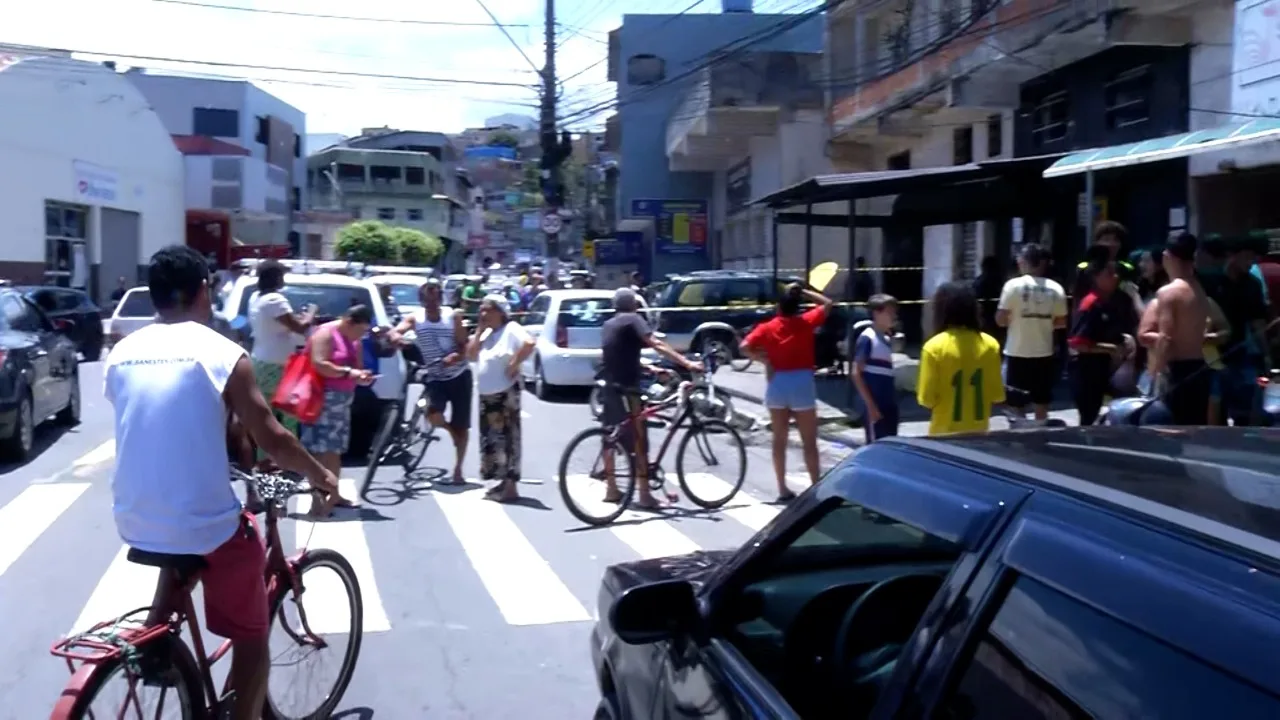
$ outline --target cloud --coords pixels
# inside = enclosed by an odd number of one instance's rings
[[[333,0],[195,0],[202,3],[316,14],[477,23],[479,28],[324,19],[258,12],[246,12],[144,0],[44,0],[39,3],[22,3],[6,10],[3,41],[101,54],[92,57],[140,56],[148,59],[119,61],[151,70],[247,78],[308,113],[308,132],[355,133],[360,127],[378,125],[454,131],[483,122],[484,117],[506,112],[536,114],[538,75],[474,0],[419,1],[386,0],[366,6]],[[527,25],[507,30],[535,64],[542,65],[542,0],[485,0],[501,22]],[[557,52],[558,72],[562,78],[594,63],[606,54],[605,32],[618,23],[616,17],[600,17],[584,33],[566,40]],[[570,96],[605,79],[604,63],[572,82]],[[230,63],[258,67],[214,67],[171,61],[167,59]],[[412,78],[441,78],[470,81],[475,84],[423,82]],[[573,12],[575,4],[561,0],[562,12]],[[269,68],[293,68],[332,72],[293,72]],[[577,0],[578,9],[590,0]]]

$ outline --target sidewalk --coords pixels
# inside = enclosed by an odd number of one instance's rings
[[[851,448],[860,447],[864,442],[864,433],[861,427],[861,410],[851,381],[844,375],[822,376],[816,377],[818,400],[819,435],[822,439]],[[728,367],[718,369],[715,376],[717,389],[734,398],[736,413],[753,418],[763,430],[769,427],[768,413],[763,404],[765,381],[763,369],[759,364],[754,364],[745,371],[737,372]],[[914,394],[917,361],[910,359],[910,364],[899,365],[899,356],[895,356],[899,393],[900,423],[899,434],[903,436],[924,436],[928,434],[929,411],[917,404]],[[1062,398],[1051,406],[1050,416],[1074,425],[1078,424],[1078,413]],[[991,422],[992,430],[1007,429],[1007,421],[1000,416]]]

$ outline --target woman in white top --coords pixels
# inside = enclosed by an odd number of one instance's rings
[[[303,341],[300,336],[305,334],[313,323],[316,309],[313,305],[303,312],[295,314],[288,300],[283,294],[285,267],[277,261],[268,259],[258,266],[257,290],[250,299],[248,311],[250,325],[254,342],[251,357],[256,378],[264,396],[269,402],[276,390],[289,357]],[[284,425],[296,435],[299,427],[296,419],[277,413]]]
[[[522,326],[510,320],[510,310],[507,300],[499,295],[489,294],[481,300],[476,330],[469,340],[466,351],[467,359],[476,366],[475,377],[479,397],[480,471],[482,479],[498,481],[485,497],[502,502],[511,502],[519,499],[517,486],[521,473],[521,406],[520,365],[534,350],[534,341]]]

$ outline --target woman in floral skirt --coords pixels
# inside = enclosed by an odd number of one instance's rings
[[[508,302],[503,296],[490,294],[482,298],[476,329],[468,344],[467,357],[476,367],[475,378],[479,396],[480,466],[482,479],[498,481],[485,496],[500,502],[511,502],[519,499],[517,486],[521,473],[521,405],[520,365],[534,350],[534,341],[521,325],[511,320]]]

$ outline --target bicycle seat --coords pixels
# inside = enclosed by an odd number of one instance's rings
[[[127,554],[128,561],[141,565],[173,570],[184,576],[189,576],[203,569],[207,565],[204,556],[187,554],[171,554],[150,552],[131,547]]]

